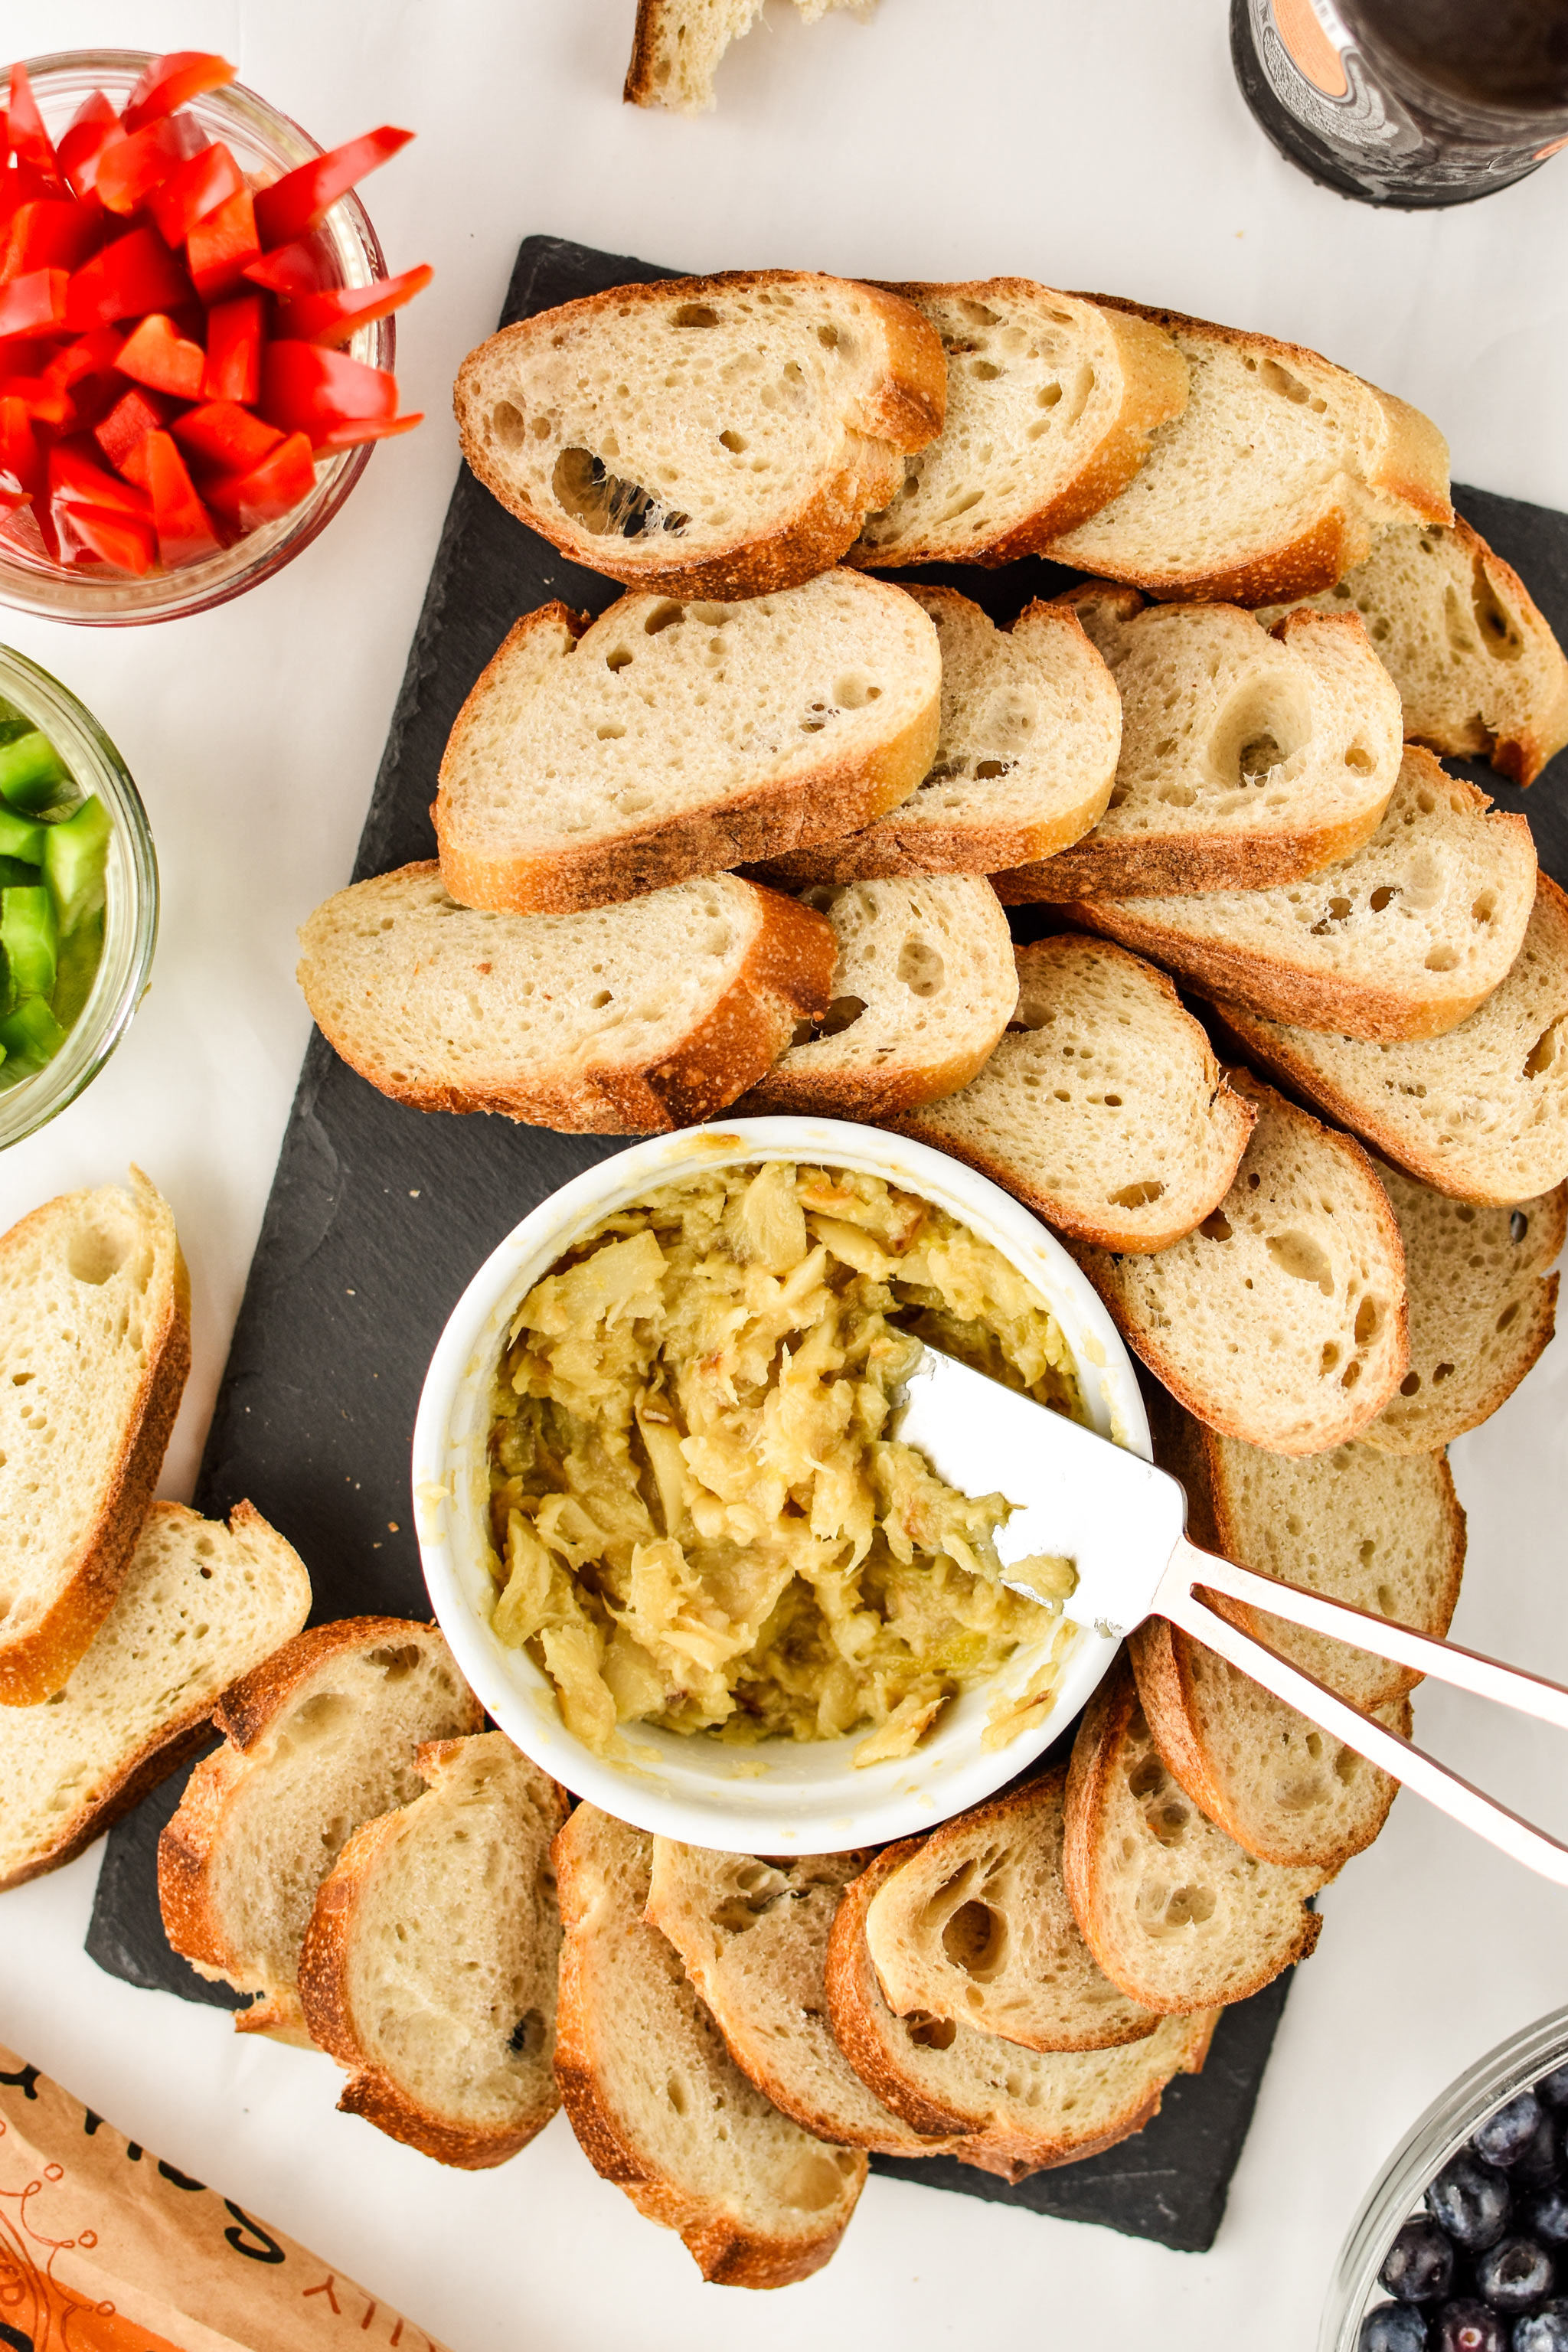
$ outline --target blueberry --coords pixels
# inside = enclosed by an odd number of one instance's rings
[[[1428,2334],[1426,2319],[1419,2311],[1408,2305],[1394,2303],[1381,2305],[1364,2315],[1357,2337],[1357,2352],[1427,2352]]]
[[[1510,2352],[1506,2323],[1482,2303],[1468,2300],[1448,2304],[1439,2312],[1430,2340],[1433,2352]]]
[[[1471,2145],[1485,2162],[1508,2168],[1530,2153],[1543,2118],[1543,2107],[1533,2090],[1527,2090],[1515,2096],[1488,2118],[1472,2136]]]
[[[1528,2311],[1550,2295],[1555,2280],[1554,2263],[1545,2249],[1528,2238],[1509,2235],[1479,2258],[1475,2273],[1478,2292],[1496,2310],[1511,2315]]]
[[[1425,2216],[1416,2216],[1404,2225],[1395,2237],[1379,2273],[1382,2286],[1401,2303],[1411,2304],[1443,2301],[1452,2294],[1455,2263],[1453,2244],[1436,2222]]]
[[[1458,2245],[1476,2252],[1491,2246],[1502,2236],[1510,2217],[1510,2199],[1508,2182],[1502,2172],[1477,2158],[1468,2148],[1458,2151],[1433,2179],[1426,2193],[1426,2204],[1432,2216]]]
[[[1553,2299],[1534,2315],[1521,2317],[1515,2321],[1510,2341],[1512,2352],[1568,2352],[1568,2300]]]
[[[1549,2109],[1543,2108],[1536,2134],[1528,2147],[1510,2168],[1510,2184],[1516,2195],[1521,2185],[1539,2188],[1556,2180],[1561,2169],[1561,2154],[1559,2143],[1559,2118]]]
[[[1554,2107],[1568,2106],[1568,2063],[1563,2063],[1541,2079],[1534,2086],[1538,2096],[1549,2105]]]
[[[1524,2216],[1528,2228],[1534,2238],[1553,2249],[1568,2246],[1568,2191],[1558,2185],[1545,2189],[1526,2207]]]

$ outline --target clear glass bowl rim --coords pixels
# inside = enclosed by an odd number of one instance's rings
[[[1361,2320],[1378,2286],[1377,2275],[1394,2233],[1418,2205],[1430,2179],[1491,2112],[1568,2058],[1568,2006],[1547,2014],[1495,2046],[1452,2082],[1426,2109],[1394,2151],[1368,2193],[1342,2248],[1320,2330],[1318,2352],[1354,2352]]]
[[[110,811],[116,834],[102,954],[89,998],[58,1052],[37,1073],[0,1095],[0,1150],[41,1129],[78,1097],[103,1066],[131,1024],[148,982],[159,929],[159,884],[154,845],[144,805],[121,753],[90,711],[59,681],[16,649],[0,643],[0,693],[42,726],[84,792],[97,792]]]
[[[261,528],[216,557],[177,572],[91,579],[12,559],[0,541],[0,604],[41,617],[84,625],[139,625],[215,608],[268,577],[314,540],[344,503],[368,463],[375,444],[367,442],[320,462],[315,488],[290,515]],[[325,152],[301,126],[246,85],[236,81],[193,101],[195,110],[232,115],[254,143],[289,170]],[[101,83],[134,82],[159,52],[84,47],[21,60],[47,114],[54,83],[68,79],[71,96]],[[387,274],[384,253],[363,204],[352,190],[333,205],[326,222],[347,284],[358,287]],[[389,372],[395,366],[395,321],[390,317],[360,330],[347,347],[353,356]],[[0,103],[8,91],[11,65],[0,67]]]

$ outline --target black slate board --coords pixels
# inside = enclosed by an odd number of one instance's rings
[[[408,1493],[408,1448],[424,1370],[452,1304],[482,1258],[551,1191],[623,1144],[617,1139],[568,1138],[479,1117],[425,1116],[387,1101],[341,1063],[317,1034],[308,1050],[198,1479],[196,1507],[219,1517],[246,1496],[298,1546],[311,1568],[317,1619],[370,1611],[427,1614]],[[596,612],[620,593],[616,584],[574,565],[507,514],[465,470],[454,494],[359,849],[356,879],[434,853],[427,811],[441,752],[460,702],[517,615],[552,597]],[[879,2170],[1197,2251],[1213,2243],[1287,1990],[1284,1979],[1225,2014],[1205,2074],[1173,2084],[1158,2119],[1135,2138],[1099,2158],[1011,2187],[947,2160],[872,2159]],[[177,1774],[110,1834],[86,1948],[102,1968],[136,1984],[230,2008],[243,2005],[225,1988],[204,1982],[166,1946],[156,1906],[155,1842],[184,1786]],[[1521,572],[1560,635],[1568,639],[1568,516],[1461,488],[1461,511]],[[522,245],[501,323],[617,284],[676,274],[549,237]],[[1524,796],[1481,767],[1468,771],[1503,805],[1529,813],[1544,865],[1568,884],[1568,753]],[[1001,622],[1075,576],[1032,558],[995,572],[933,566],[910,577],[952,580]]]

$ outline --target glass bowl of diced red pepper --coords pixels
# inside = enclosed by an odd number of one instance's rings
[[[235,79],[232,66],[208,54],[97,51],[44,57],[0,72],[0,602],[59,619],[102,625],[142,623],[208,608],[258,583],[309,544],[343,503],[377,443],[421,421],[397,413],[393,311],[429,280],[424,267],[392,277],[354,185],[412,135],[386,125],[330,152]]]

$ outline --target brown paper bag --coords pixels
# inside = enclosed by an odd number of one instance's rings
[[[31,2066],[0,2046],[0,2347],[6,2352],[336,2352],[362,2347],[445,2352],[434,2338],[289,2239],[120,2134]]]

